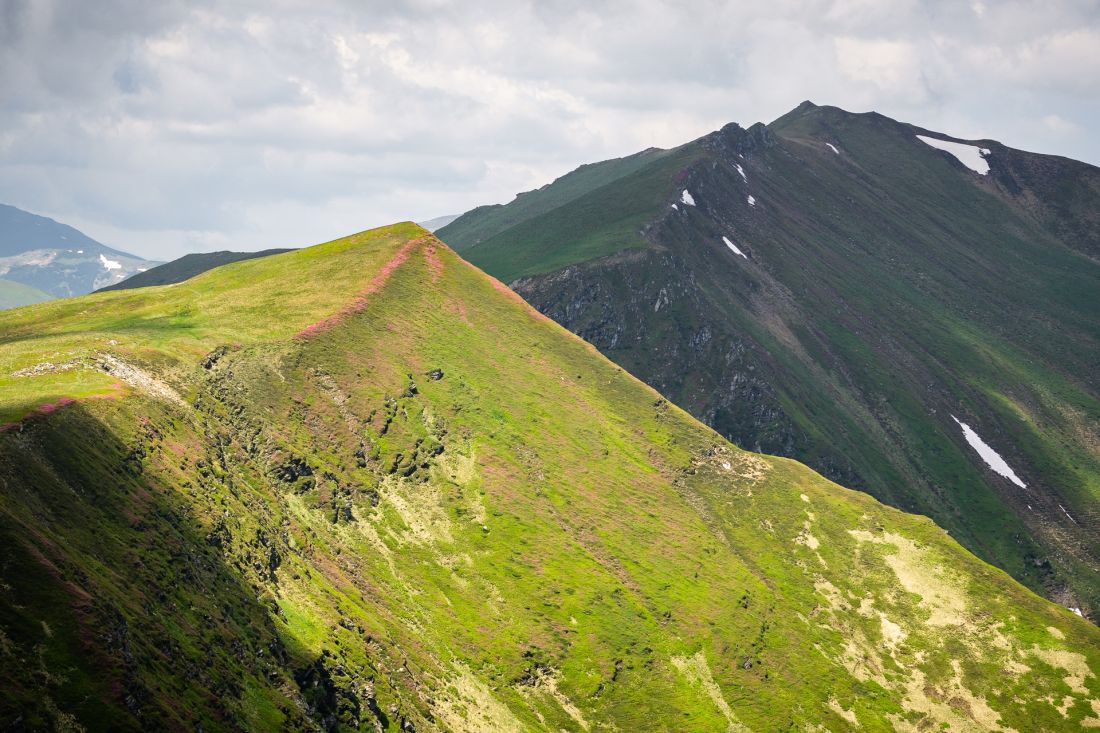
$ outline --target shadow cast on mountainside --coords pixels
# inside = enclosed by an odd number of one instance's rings
[[[188,322],[190,313],[178,313],[169,315],[150,317],[130,317],[100,324],[97,330],[106,335],[118,336],[135,335],[147,336],[159,333],[171,336],[177,336],[188,328],[198,328]],[[35,331],[33,323],[28,325],[26,330],[0,335],[0,345],[5,345],[53,339],[72,333],[83,333],[88,330],[81,327],[78,323],[74,323],[71,329]]]
[[[31,730],[81,725],[91,730],[214,729],[249,727],[303,727],[309,710],[285,691],[293,688],[293,669],[306,670],[315,662],[286,649],[272,615],[274,605],[247,573],[248,557],[230,558],[225,526],[198,518],[192,510],[203,502],[228,514],[226,497],[217,482],[160,484],[171,475],[160,469],[153,480],[145,467],[154,461],[163,467],[183,461],[187,449],[172,432],[172,417],[152,409],[129,436],[107,422],[122,411],[111,407],[102,418],[77,402],[62,411],[26,422],[21,430],[0,434],[0,581],[5,591],[0,604],[0,667],[0,727]],[[185,493],[206,494],[190,506]]]

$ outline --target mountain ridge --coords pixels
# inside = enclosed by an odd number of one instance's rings
[[[1095,248],[1100,239],[1095,212],[1100,198],[1100,168],[1017,151],[988,140],[990,172],[983,176],[915,137],[928,131],[878,115],[804,104],[767,126],[730,124],[679,148],[681,159],[614,180],[558,207],[458,250],[467,259],[508,281],[530,302],[736,443],[756,450],[799,458],[838,482],[859,488],[901,508],[931,515],[969,548],[1039,591],[1090,614],[1100,599],[1100,541],[1090,528],[1100,490],[1100,462],[1093,450],[1100,407],[1095,367],[1100,339]],[[950,418],[953,413],[1027,476],[1024,490],[992,472]],[[622,198],[644,202],[613,238]],[[465,244],[462,217],[438,235]]]
[[[400,224],[294,252],[225,265],[177,285],[100,293],[1,313],[0,416],[16,425],[0,432],[0,535],[13,554],[0,567],[10,591],[0,598],[2,717],[30,727],[78,723],[92,729],[560,730],[771,730],[812,726],[918,730],[934,724],[977,730],[1072,729],[1099,716],[1100,631],[969,554],[928,519],[899,512],[826,480],[792,460],[749,454],[728,443],[414,225]]]

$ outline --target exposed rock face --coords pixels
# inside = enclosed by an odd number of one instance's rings
[[[511,286],[544,313],[591,343],[633,374],[644,374],[652,386],[738,444],[755,451],[788,456],[795,455],[799,440],[795,426],[784,412],[769,384],[760,377],[766,356],[757,344],[731,331],[709,310],[691,263],[665,250],[631,251],[594,263],[571,266],[550,276],[521,278]],[[845,479],[850,486],[853,475],[826,474],[836,480]]]
[[[1100,169],[1074,161],[1013,150],[993,141],[953,141],[981,149],[989,174],[981,174],[916,136],[945,137],[871,113],[859,115],[806,103],[770,125],[728,126],[683,146],[582,168],[508,206],[473,210],[439,232],[444,241],[457,241],[464,256],[506,281],[542,312],[594,344],[605,354],[742,447],[798,458],[828,476],[906,510],[930,515],[972,550],[1040,592],[1071,607],[1100,605],[1100,523],[1081,519],[1094,516],[1100,475],[1100,384],[1097,380],[1100,258]],[[973,428],[1013,471],[993,470],[951,416]]]

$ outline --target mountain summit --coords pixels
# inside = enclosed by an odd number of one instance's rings
[[[401,224],[298,251],[229,264],[175,285],[100,293],[1,313],[0,450],[0,577],[6,590],[0,600],[0,720],[6,725],[124,730],[592,731],[597,730],[754,731],[824,729],[1068,730],[1100,721],[1100,630],[974,557],[929,520],[885,507],[865,494],[844,489],[792,460],[755,455],[731,445],[412,224]],[[698,206],[707,206],[709,190],[690,178]]]
[[[1100,169],[1071,160],[1014,150],[992,140],[962,140],[872,114],[856,114],[807,102],[770,124],[730,125],[671,151],[654,150],[581,168],[504,206],[475,208],[438,233],[467,259],[508,283],[535,306],[741,447],[797,458],[844,485],[859,488],[896,507],[930,516],[970,550],[1047,596],[1091,616],[1100,608],[1100,371]]]

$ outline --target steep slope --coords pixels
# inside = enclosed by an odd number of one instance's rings
[[[508,205],[483,206],[465,214],[439,232],[459,252],[475,247],[482,267],[505,279],[536,272],[639,245],[638,229],[664,193],[664,184],[670,174],[688,163],[699,151],[691,146],[675,151],[650,149],[629,157],[583,166],[539,190],[520,194]]]
[[[103,291],[120,290],[178,283],[214,268],[230,263],[279,254],[290,251],[285,249],[271,249],[254,252],[219,251],[206,253],[193,253],[135,274],[120,282],[99,289]]]
[[[619,729],[678,731],[824,729],[1066,730],[1100,720],[1100,629],[1037,596],[965,551],[926,518],[907,515],[831,483],[794,461],[748,454],[724,441],[414,226],[405,224],[286,254],[227,265],[172,287],[102,293],[0,314],[4,431],[0,433],[0,530],[6,550],[0,572],[7,591],[0,600],[0,721],[29,728],[81,724],[96,729],[266,729],[510,731]]]
[[[66,297],[88,293],[158,264],[105,246],[73,228],[45,217],[34,215],[11,206],[0,204],[0,279],[16,283],[24,287],[0,284],[0,308],[13,307],[41,301],[43,292],[50,297]]]
[[[983,175],[917,135],[938,143],[946,137],[873,114],[858,115],[807,103],[769,126],[727,126],[639,170],[530,218],[495,228],[462,256],[508,282],[534,306],[598,347],[603,353],[741,446],[798,458],[832,478],[901,508],[930,515],[972,551],[1052,598],[1090,614],[1100,607],[1100,386],[1100,269],[1095,252],[1100,238],[1100,170],[1082,163],[1016,151],[989,140],[968,147],[989,172]],[[982,458],[987,445],[1012,469],[998,473]],[[466,243],[460,220],[440,231],[441,238]],[[581,246],[595,238],[612,245],[588,255]],[[604,235],[625,219],[617,240]]]

